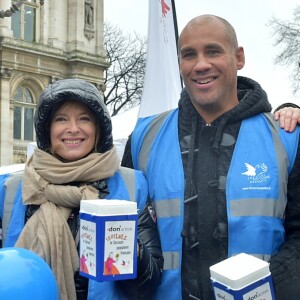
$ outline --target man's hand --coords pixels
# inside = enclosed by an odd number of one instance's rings
[[[275,120],[279,120],[280,124],[280,127],[284,129],[284,130],[288,132],[292,132],[294,131],[297,124],[300,124],[300,108],[284,107],[274,113],[274,118]]]

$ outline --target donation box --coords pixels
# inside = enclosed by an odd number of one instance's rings
[[[269,263],[250,255],[243,253],[241,253],[218,263],[210,267],[210,272],[215,298],[217,300],[275,300],[271,274],[269,270]]]
[[[82,200],[80,207],[80,274],[93,280],[101,281],[132,279],[136,277],[137,259],[137,222],[138,218],[137,211],[137,206],[135,202],[123,200],[113,200],[98,199],[94,200]]]

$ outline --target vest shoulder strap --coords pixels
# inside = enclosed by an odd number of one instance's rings
[[[271,131],[275,132],[277,136],[279,136],[280,139],[284,147],[286,152],[289,159],[289,172],[292,170],[295,160],[298,148],[299,141],[300,127],[300,125],[296,126],[295,131],[294,133],[290,133],[285,131],[281,128],[280,129],[279,121],[275,121],[272,113],[263,113],[266,118],[270,126],[271,130]]]
[[[140,209],[144,207],[146,203],[146,201],[148,194],[148,185],[146,180],[142,172],[140,171],[124,167],[119,167],[118,171],[111,177],[107,179],[107,182],[110,193],[105,197],[108,199],[119,199],[131,201],[137,203],[137,208]]]
[[[168,117],[173,111],[174,110],[170,110],[157,115],[152,121],[147,132],[144,137],[141,149],[139,155],[139,169],[145,172],[149,156],[153,142],[155,139],[162,126]]]
[[[124,167],[120,167],[119,170],[119,171],[126,186],[129,194],[130,201],[136,201],[136,195],[135,180],[132,179],[135,177],[135,170],[128,168]]]
[[[5,245],[8,231],[11,221],[15,203],[15,196],[17,192],[23,173],[19,172],[21,173],[16,173],[11,175],[11,177],[9,177],[5,183],[5,188],[6,190],[5,194],[3,211],[2,228],[2,245]]]

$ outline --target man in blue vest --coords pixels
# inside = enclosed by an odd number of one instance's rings
[[[209,267],[233,255],[244,252],[269,261],[277,300],[300,300],[300,170],[299,127],[292,133],[284,132],[270,114],[271,108],[265,92],[257,82],[249,78],[237,76],[237,71],[244,67],[245,57],[243,48],[239,46],[234,28],[225,20],[219,17],[210,15],[202,15],[191,20],[184,28],[179,39],[179,56],[180,70],[185,86],[181,94],[178,109],[139,120],[125,151],[122,164],[143,170],[148,180],[150,195],[155,207],[164,257],[164,270],[162,282],[154,299],[193,299],[210,300],[214,298],[210,280]]]

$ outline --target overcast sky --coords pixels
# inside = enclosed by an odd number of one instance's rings
[[[175,0],[179,33],[187,22],[194,17],[201,14],[214,14],[222,17],[226,19],[233,25],[236,30],[240,46],[244,47],[246,59],[246,64],[243,70],[239,71],[239,75],[247,76],[259,82],[268,94],[269,100],[274,108],[284,102],[292,102],[300,104],[300,96],[293,96],[289,77],[291,70],[273,63],[276,53],[279,49],[274,47],[274,41],[271,28],[266,25],[272,16],[284,20],[292,19],[294,8],[299,4],[299,0],[209,0],[205,1],[197,0]],[[126,33],[136,32],[145,36],[147,35],[148,19],[148,0],[104,0],[104,16],[105,20],[117,25]]]

